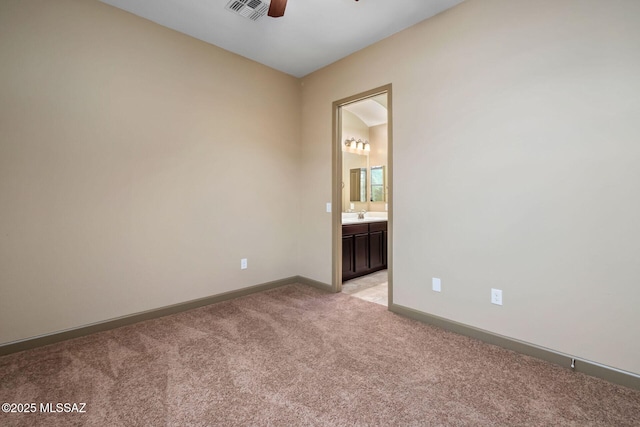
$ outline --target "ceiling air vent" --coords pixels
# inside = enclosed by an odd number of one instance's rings
[[[265,15],[268,11],[269,7],[269,3],[259,0],[230,0],[227,4],[225,8],[230,11],[252,20],[256,20]]]

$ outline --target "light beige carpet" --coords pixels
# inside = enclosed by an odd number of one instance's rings
[[[0,402],[32,403],[86,403],[86,413],[0,413],[0,425],[181,426],[440,426],[640,426],[640,391],[623,388],[570,370],[394,315],[383,307],[342,294],[327,294],[302,285],[292,285],[138,324],[0,358]]]

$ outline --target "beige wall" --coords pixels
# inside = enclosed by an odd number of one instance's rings
[[[0,344],[287,277],[297,274],[297,222],[299,218],[300,94],[299,80],[98,2],[77,0],[3,0],[0,4],[0,246]],[[239,270],[241,257],[249,258],[249,270]]]
[[[369,128],[370,136],[371,150],[369,158],[370,162],[370,167],[381,166],[385,166],[385,183],[388,172],[388,124],[381,124]],[[376,212],[385,212],[387,203],[385,202],[369,202],[369,210]],[[388,196],[388,194],[386,194],[385,201]]]
[[[557,1],[516,2],[509,0],[469,1],[303,78],[302,157],[304,195],[301,214],[308,226],[302,229],[300,274],[329,284],[331,280],[331,217],[322,210],[331,197],[331,102],[389,83],[393,83],[394,258],[394,302],[405,306],[631,372],[640,373],[640,262],[640,166],[640,119],[640,1]],[[500,307],[489,303],[491,286],[504,290],[504,305]],[[442,278],[443,293],[430,291],[431,276]]]

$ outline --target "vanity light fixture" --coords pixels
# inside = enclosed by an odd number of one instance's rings
[[[367,141],[362,141],[362,139],[354,140],[356,139],[352,137],[348,139],[346,139],[344,143],[345,147],[361,151],[369,151],[371,150],[370,143]]]

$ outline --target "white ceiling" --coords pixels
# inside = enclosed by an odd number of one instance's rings
[[[220,47],[297,77],[301,77],[462,2],[463,0],[336,0],[288,0],[285,16],[277,19],[265,16],[253,21],[224,9],[229,0],[100,0],[157,23]]]
[[[387,94],[382,94],[343,106],[342,108],[354,114],[369,127],[376,126],[387,122]]]

